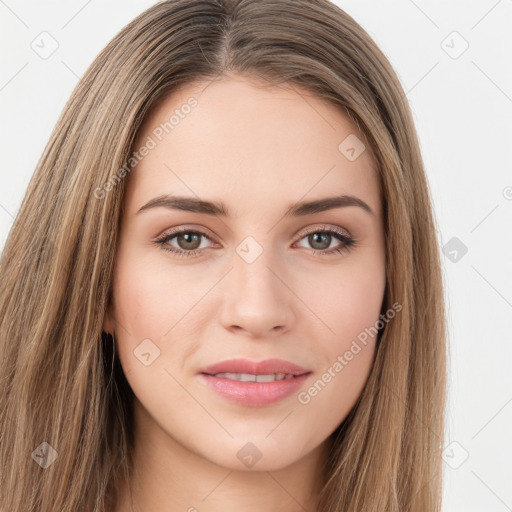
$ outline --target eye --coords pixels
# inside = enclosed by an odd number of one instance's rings
[[[299,241],[305,240],[310,245],[314,255],[328,256],[333,254],[351,250],[356,244],[356,240],[340,230],[335,228],[325,229],[324,225],[322,228],[311,228],[301,237]],[[189,257],[194,256],[202,252],[207,246],[202,243],[202,239],[212,241],[210,237],[205,233],[199,230],[193,230],[189,228],[181,228],[172,231],[164,235],[154,242],[164,250],[172,253],[179,257]],[[332,247],[332,243],[338,240],[338,244]]]
[[[156,240],[156,242],[162,249],[170,252],[178,256],[183,257],[193,256],[199,253],[204,247],[201,240],[203,238],[211,240],[204,232],[185,228],[173,231]],[[175,239],[175,245],[171,243]]]
[[[320,255],[331,255],[336,253],[340,253],[351,250],[356,244],[356,240],[347,234],[335,228],[326,229],[324,225],[322,228],[310,228],[300,240],[306,240],[306,241],[314,251],[314,254],[320,253]],[[337,241],[342,242],[332,247],[332,243]]]

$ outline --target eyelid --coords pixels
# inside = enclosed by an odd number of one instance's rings
[[[344,236],[348,238],[353,238],[349,231],[343,228],[336,226],[332,226],[323,224],[322,226],[317,225],[306,229],[306,230],[297,232],[298,237],[300,234],[300,239],[307,235],[313,233],[320,231],[332,231]]]
[[[217,237],[211,234],[210,230],[201,226],[202,227],[192,227],[195,225],[189,225],[185,224],[180,226],[164,230],[161,234],[157,235],[156,240],[159,240],[167,237],[173,234],[179,234],[185,232],[196,232],[212,241]],[[338,226],[334,226],[323,224],[319,225],[314,225],[302,231],[300,229],[294,236],[294,238],[299,237],[298,241],[309,234],[321,231],[332,231],[349,238],[353,238],[349,231]]]
[[[183,224],[172,228],[167,228],[160,233],[160,234],[156,236],[157,239],[172,234],[184,232],[199,232],[210,238],[216,238],[209,229],[202,226],[196,226],[192,224]]]

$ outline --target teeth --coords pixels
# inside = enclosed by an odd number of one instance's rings
[[[272,382],[278,380],[285,380],[292,379],[294,375],[281,373],[276,374],[258,375],[243,373],[218,373],[213,376],[220,378],[225,378],[238,381],[245,382]]]

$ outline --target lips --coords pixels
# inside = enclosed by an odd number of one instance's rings
[[[287,379],[293,379],[295,375],[282,373],[272,374],[266,374],[258,375],[260,374],[238,373],[218,373],[213,376],[220,378],[226,378],[232,380],[236,380],[242,382],[270,382],[282,380]]]
[[[300,376],[311,371],[288,361],[277,359],[269,359],[259,362],[255,362],[244,359],[234,359],[225,361],[211,365],[200,370],[200,372],[208,375],[225,374],[239,374],[262,375],[274,375],[281,374],[295,376]]]
[[[300,389],[311,373],[311,371],[290,362],[278,359],[273,359],[257,362],[241,359],[225,361],[201,369],[199,373],[201,379],[208,387],[229,400],[241,405],[252,407],[260,407],[272,404],[282,400]]]

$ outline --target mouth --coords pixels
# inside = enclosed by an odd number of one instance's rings
[[[291,374],[278,373],[276,374],[260,374],[238,373],[218,373],[210,376],[219,378],[223,378],[227,379],[234,380],[241,382],[271,382],[283,380],[287,380],[295,378],[295,375]]]
[[[289,361],[278,359],[268,359],[258,362],[239,358],[219,362],[201,369],[200,373],[211,375],[218,375],[220,374],[242,376],[246,375],[253,376],[279,376],[280,381],[285,375],[298,376],[310,372],[310,370]]]
[[[287,361],[273,359],[257,362],[240,359],[221,362],[203,369],[199,373],[202,382],[206,384],[209,389],[214,391],[222,397],[239,405],[250,407],[261,407],[273,404],[283,400],[299,390],[312,373],[311,371]]]

